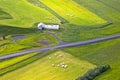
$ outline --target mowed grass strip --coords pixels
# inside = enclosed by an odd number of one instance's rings
[[[91,12],[82,6],[76,3],[72,0],[49,0],[51,1],[47,0],[40,0],[41,2],[53,10],[61,16],[67,20],[72,24],[81,25],[91,25],[102,24],[106,23],[106,21],[95,14]]]
[[[27,66],[20,69],[7,74],[1,77],[0,78],[3,80],[11,79],[12,80],[27,80],[25,79],[34,80],[41,80],[39,79],[44,80],[64,80],[68,79],[69,80],[73,80],[79,76],[80,75],[82,75],[87,71],[92,68],[96,67],[96,66],[86,61],[80,60],[74,57],[69,54],[62,51],[58,51],[56,52],[51,54]],[[60,65],[58,68],[58,64],[62,63],[63,62],[69,66],[66,68],[62,68]],[[54,67],[51,65],[54,64]]]
[[[120,7],[117,8],[118,5],[119,6],[119,1],[113,0],[108,0],[104,1],[100,0],[73,0],[76,2],[80,5],[81,5],[93,12],[103,18],[109,22],[112,22],[114,24],[107,26],[100,31],[101,34],[112,34],[119,33],[120,31],[120,26],[119,28],[120,22],[120,12],[117,10],[115,10],[118,9]],[[113,9],[115,8],[116,8],[116,9]],[[101,1],[103,2],[100,2]]]
[[[120,2],[119,0],[105,0],[107,1],[101,0],[97,0],[100,2],[111,8],[115,9],[116,11],[120,11],[120,10],[119,6]]]
[[[38,53],[32,53],[30,54],[29,54],[21,56],[14,58],[3,61],[0,61],[0,70],[8,67],[17,63],[30,57]]]
[[[14,19],[10,20],[0,20],[0,24],[12,26],[27,27],[31,27],[34,23],[39,22],[54,23],[58,23],[59,21],[59,19],[58,19],[53,15],[46,10],[39,7],[34,6],[25,0],[13,0],[15,1],[11,0],[7,1],[9,0],[0,0],[0,8],[2,9],[11,15]],[[50,19],[45,18],[47,17],[50,17]],[[51,20],[51,19],[55,19],[56,20]]]
[[[54,11],[48,7],[44,4],[42,3],[38,0],[27,0],[27,1],[35,6],[37,6],[43,8],[47,10],[52,14],[56,16],[59,20],[61,20],[62,23],[68,23],[68,21],[63,18],[61,17],[63,16],[60,16]]]

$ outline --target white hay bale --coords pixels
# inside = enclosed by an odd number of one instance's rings
[[[66,67],[64,66],[66,65],[61,65],[62,68]]]
[[[68,66],[69,65],[65,65],[64,68],[67,68]]]
[[[55,67],[55,64],[52,64],[52,67]]]
[[[56,65],[59,67],[60,67],[60,64]]]

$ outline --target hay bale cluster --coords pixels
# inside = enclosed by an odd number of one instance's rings
[[[52,63],[51,66],[53,67],[64,68],[64,69],[68,68],[68,64],[63,61],[64,62],[56,63],[58,64]],[[60,55],[54,54],[55,57],[58,57],[63,58],[63,54],[58,54]],[[53,59],[53,57],[48,57],[49,60]]]

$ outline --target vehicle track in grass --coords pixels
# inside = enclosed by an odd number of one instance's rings
[[[55,49],[59,49],[68,47],[72,47],[81,46],[89,44],[97,43],[100,42],[114,39],[119,38],[120,38],[120,34],[114,34],[116,35],[112,35],[100,38],[93,39],[84,41],[77,42],[73,42],[65,44],[53,46],[45,48],[38,48],[30,50],[26,50],[19,52],[7,55],[1,56],[0,55],[0,60],[3,60],[15,57],[20,56],[34,52],[44,52],[49,51]]]

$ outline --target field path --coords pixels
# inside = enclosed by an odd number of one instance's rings
[[[40,52],[49,51],[50,50],[63,48],[68,47],[81,46],[89,44],[91,44],[99,42],[113,39],[120,38],[120,34],[116,34],[114,35],[108,36],[100,38],[93,39],[84,41],[77,42],[73,42],[65,44],[54,46],[49,47],[45,48],[38,48],[30,50],[26,50],[24,51],[11,54],[3,56],[0,56],[0,60],[3,60],[15,57],[27,54],[34,52]]]

